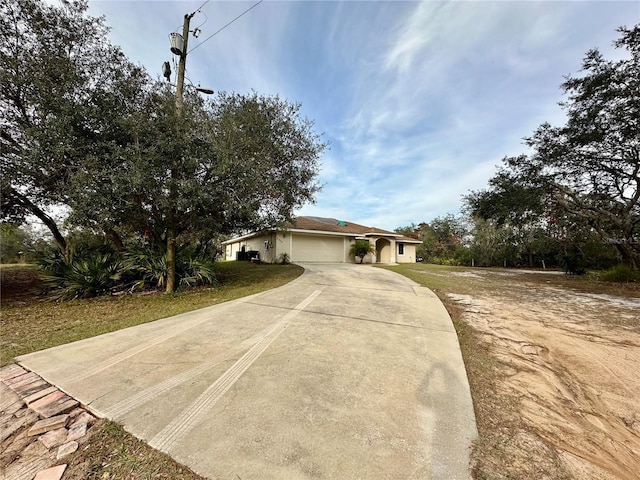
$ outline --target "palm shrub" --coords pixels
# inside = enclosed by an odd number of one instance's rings
[[[120,282],[121,277],[122,263],[120,257],[116,252],[104,249],[92,250],[84,247],[80,247],[71,253],[67,261],[59,251],[42,260],[41,265],[44,272],[44,279],[47,286],[55,291],[53,298],[57,300],[66,300],[90,297],[113,293]]]
[[[86,245],[79,245],[72,251],[66,260],[58,249],[40,260],[40,265],[44,272],[45,285],[53,292],[52,298],[58,300],[66,300],[112,294],[126,291],[131,292],[151,288],[161,288],[166,285],[168,270],[166,252],[141,248],[127,252],[123,256],[108,247],[92,248]],[[178,285],[185,288],[201,285],[210,285],[219,282],[212,262],[187,256],[191,252],[183,251],[178,253],[176,261],[176,274]]]
[[[284,252],[278,256],[278,262],[284,265],[288,265],[290,262],[290,257],[288,253]]]
[[[123,267],[123,277],[130,291],[138,290],[146,288],[161,288],[165,286],[168,273],[168,265],[165,253],[146,248],[140,248],[129,251],[124,254]]]
[[[123,278],[131,291],[144,288],[163,288],[166,284],[168,273],[168,265],[165,251],[144,248],[130,251],[126,253],[123,263]],[[178,250],[176,261],[176,276],[178,285],[182,287],[190,287],[198,285],[208,285],[217,283],[217,277],[212,262],[197,258],[192,258],[186,255],[184,250]]]
[[[217,275],[214,270],[213,262],[209,262],[205,260],[190,258],[188,259],[180,259],[177,263],[177,273],[179,280],[179,285],[185,287],[189,287],[197,285],[210,285],[218,283]]]
[[[366,255],[370,253],[375,253],[375,248],[368,240],[364,240],[360,239],[355,241],[355,243],[351,245],[349,252],[350,256],[358,257],[361,261],[358,263],[363,263],[363,260]]]

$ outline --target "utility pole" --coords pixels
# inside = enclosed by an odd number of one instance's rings
[[[183,100],[183,92],[187,53],[190,22],[191,18],[195,15],[196,11],[190,14],[185,14],[183,24],[183,50],[179,60],[176,95],[176,106],[179,116],[182,116]]]
[[[166,293],[172,293],[175,291],[176,257],[176,243],[175,218],[176,214],[174,206],[175,198],[175,189],[174,182],[177,176],[175,161],[171,168],[170,191],[170,205],[168,213],[167,244],[167,266],[168,270],[167,275]],[[178,121],[177,129],[181,129],[180,121],[183,115],[183,92],[187,53],[190,21],[196,12],[184,15],[183,30],[183,46],[181,54],[179,56],[179,62],[177,78],[176,99],[176,106]]]

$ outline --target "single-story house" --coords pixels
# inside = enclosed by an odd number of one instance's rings
[[[290,262],[309,262],[342,263],[354,262],[354,258],[348,254],[352,244],[358,239],[368,240],[375,249],[375,253],[366,255],[364,263],[412,263],[416,261],[416,246],[422,242],[397,233],[330,218],[301,216],[282,228],[248,234],[222,242],[225,253],[225,260],[248,259],[258,257],[262,262],[273,263],[281,261],[282,255],[286,254]]]

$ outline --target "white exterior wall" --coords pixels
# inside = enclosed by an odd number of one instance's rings
[[[287,232],[277,232],[274,236],[274,253],[276,256],[276,260],[285,252],[288,256],[291,262],[291,254],[292,234]]]
[[[404,247],[404,254],[401,255],[399,252],[399,247],[398,245],[403,242],[397,242],[395,250],[396,252],[396,263],[414,263],[416,258],[416,244],[403,243]]]
[[[261,261],[271,263],[275,261],[276,257],[276,252],[274,239],[275,235],[267,234],[238,241],[225,246],[225,261],[232,261],[236,260],[236,253],[241,251],[243,246],[245,247],[245,251],[259,251]]]
[[[248,245],[247,250],[254,250],[260,252],[260,257],[261,261],[269,263],[273,263],[275,259],[274,253],[275,251],[273,239],[273,235],[267,234],[268,235],[263,235],[249,239],[248,240]]]
[[[236,253],[240,251],[243,245],[246,247],[246,242],[245,240],[225,245],[225,260],[228,261],[236,260]],[[247,250],[249,248],[244,248]]]

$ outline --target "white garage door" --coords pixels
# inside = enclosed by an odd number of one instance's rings
[[[340,237],[334,238],[330,237],[307,235],[302,235],[294,234],[292,240],[293,242],[292,261],[307,262],[318,262],[341,263],[344,261],[344,240]]]

